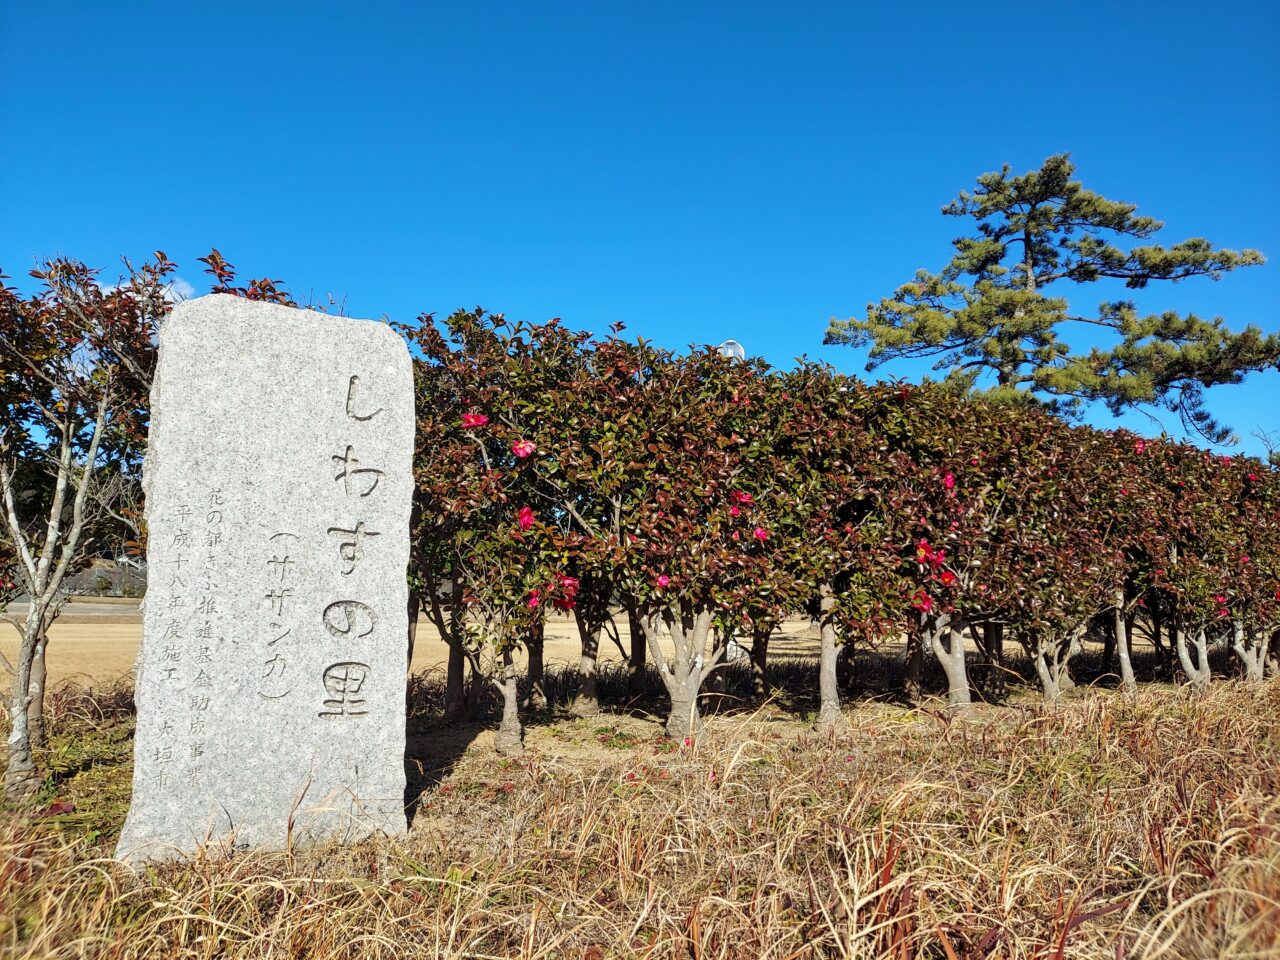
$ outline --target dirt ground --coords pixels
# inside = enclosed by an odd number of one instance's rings
[[[72,604],[50,630],[47,660],[51,684],[71,679],[90,687],[131,674],[142,637],[142,621],[136,609],[127,605],[100,607],[89,604]],[[581,650],[575,623],[569,616],[550,617],[546,630],[545,657],[547,664],[576,662]],[[770,655],[817,655],[817,634],[806,619],[787,622],[771,641]],[[447,647],[424,615],[420,620],[411,671],[443,670],[447,662]],[[12,663],[18,650],[18,634],[10,625],[0,622],[0,653]],[[603,639],[600,651],[601,661],[620,661],[624,658],[611,639]],[[622,647],[629,649],[630,640],[625,617],[619,617],[618,629]],[[8,687],[8,678],[0,672],[0,687]]]

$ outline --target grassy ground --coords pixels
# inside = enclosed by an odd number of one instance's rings
[[[1106,690],[1083,689],[1058,712],[1046,713],[1025,690],[957,721],[930,702],[915,708],[894,703],[867,664],[868,685],[847,711],[848,730],[825,738],[809,731],[813,664],[780,663],[778,698],[762,708],[727,708],[694,746],[669,743],[646,711],[660,704],[654,684],[627,708],[577,721],[553,711],[530,718],[525,758],[508,762],[493,754],[489,718],[446,728],[437,716],[438,679],[420,676],[411,687],[410,776],[420,796],[411,831],[403,840],[225,858],[217,854],[133,876],[106,859],[128,803],[132,720],[129,689],[60,690],[51,704],[54,737],[44,760],[51,773],[38,814],[0,811],[0,957],[308,958],[501,957],[979,958],[1280,957],[1280,681],[1254,688],[1223,681],[1198,701],[1167,685],[1152,685],[1130,702]],[[615,704],[625,699],[619,678],[609,675],[602,693]],[[552,694],[565,698],[573,679],[554,673]],[[730,698],[746,687],[739,674],[730,678]]]

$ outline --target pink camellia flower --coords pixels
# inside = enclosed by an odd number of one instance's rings
[[[755,538],[760,541],[764,541],[768,538],[768,533],[766,529],[762,527],[756,527],[753,534]]]
[[[1220,605],[1225,605],[1227,602],[1227,597],[1220,595],[1215,595],[1213,598],[1216,603]]]
[[[753,498],[751,494],[740,491],[735,491],[730,494],[738,503],[745,504],[749,504],[753,503]]]
[[[526,440],[519,440],[512,445],[511,449],[513,454],[518,458],[523,459],[532,455],[536,450],[536,446],[532,441]]]
[[[466,413],[462,415],[461,423],[464,428],[477,428],[485,426],[489,423],[489,418],[483,414]]]
[[[927,613],[933,608],[933,599],[922,589],[915,593],[912,598],[911,606],[918,611]]]
[[[954,490],[956,483],[955,476],[949,472],[944,476],[943,483],[944,487],[949,491]]]
[[[918,561],[937,567],[942,565],[945,559],[945,551],[941,550],[934,550],[926,539],[922,539],[918,542],[916,552]]]
[[[1258,482],[1258,477],[1255,473],[1251,473],[1247,475],[1247,479],[1251,482]]]
[[[656,585],[660,588],[665,588],[670,584],[671,580],[669,576],[665,574],[657,576]]]
[[[1140,439],[1135,442],[1135,452],[1140,454],[1144,452],[1146,448],[1146,444],[1144,440]]]
[[[951,571],[943,571],[939,577],[941,583],[946,586],[951,586],[956,582],[957,578],[955,574]]]
[[[533,609],[538,607],[540,603],[540,593],[538,589],[535,588],[531,590],[527,603],[529,609]]]
[[[529,506],[523,506],[518,514],[518,523],[522,530],[526,531],[530,529],[534,522],[534,513]]]
[[[737,541],[740,539],[739,531],[734,530],[731,535],[732,540]]]
[[[731,507],[729,512],[732,517],[736,517],[740,516],[741,512],[740,507],[736,506]]]

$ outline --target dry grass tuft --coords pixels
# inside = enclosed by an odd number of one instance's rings
[[[774,708],[711,721],[708,736],[690,748],[659,740],[654,723],[629,716],[547,721],[530,729],[528,756],[516,763],[493,757],[477,727],[422,732],[426,791],[407,839],[226,859],[213,855],[132,877],[106,858],[105,842],[39,817],[8,815],[0,823],[0,957],[227,958],[585,957],[884,958],[1259,958],[1280,956],[1280,681],[1258,687],[1220,683],[1200,701],[1166,689],[1143,692],[1133,701],[1091,692],[1052,715],[1035,708],[980,708],[968,719],[868,702],[847,711],[848,732],[821,738]],[[95,724],[109,732],[119,728],[108,697]],[[70,726],[95,714],[83,703],[58,719]]]

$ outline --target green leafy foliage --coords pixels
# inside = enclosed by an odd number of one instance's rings
[[[1009,400],[1035,397],[1057,412],[1074,412],[1086,401],[1101,401],[1115,412],[1139,405],[1162,404],[1179,413],[1186,424],[1212,440],[1227,441],[1230,432],[1203,408],[1203,389],[1219,384],[1239,383],[1248,372],[1274,367],[1280,359],[1280,336],[1264,334],[1254,326],[1233,334],[1221,320],[1170,311],[1143,315],[1133,300],[1104,301],[1094,313],[1073,309],[1061,294],[1067,286],[1112,279],[1137,292],[1155,281],[1176,282],[1195,277],[1217,279],[1234,269],[1263,263],[1260,252],[1216,249],[1204,238],[1192,238],[1167,247],[1142,243],[1162,228],[1162,222],[1136,213],[1136,205],[1106,199],[1073,179],[1074,167],[1066,154],[1049,157],[1039,170],[1014,176],[1008,167],[978,177],[977,185],[943,208],[944,215],[974,218],[977,234],[956,238],[952,260],[937,274],[922,270],[888,297],[868,305],[866,317],[831,321],[825,342],[871,348],[868,370],[899,357],[933,357],[952,384],[969,390],[994,379],[992,392]],[[1063,337],[1073,323],[1102,329],[1112,342],[1078,353]]]

